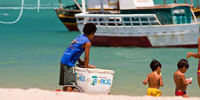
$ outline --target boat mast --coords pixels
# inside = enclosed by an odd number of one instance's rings
[[[198,8],[200,6],[199,3],[199,1],[197,0]]]
[[[79,4],[76,0],[74,0],[75,4],[77,5],[80,10],[82,10],[82,9]]]
[[[59,0],[59,3],[62,10],[63,8],[61,1],[62,0]]]
[[[82,0],[82,12],[85,13],[86,11],[86,9],[85,0]]]
[[[101,12],[104,12],[103,5],[103,0],[100,0],[101,8]]]
[[[191,0],[191,6],[194,7],[193,0]]]
[[[86,11],[86,9],[85,0],[82,0],[82,9],[81,7],[77,1],[75,0],[74,1],[74,2],[83,13],[87,12]]]

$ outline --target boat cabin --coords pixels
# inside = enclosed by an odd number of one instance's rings
[[[103,4],[103,8],[106,9],[118,9],[118,0],[87,0],[87,9],[90,10],[101,9],[101,2]]]
[[[158,19],[162,25],[173,24],[184,24],[191,23],[192,21],[192,16],[191,9],[189,4],[177,4],[159,5],[154,5],[153,0],[126,0],[126,2],[123,1],[125,0],[119,0],[120,2],[120,13],[123,14],[156,14],[156,15]],[[129,21],[129,19],[125,19],[123,20]],[[131,19],[134,20],[139,20],[137,19]],[[145,20],[147,19],[142,19]]]

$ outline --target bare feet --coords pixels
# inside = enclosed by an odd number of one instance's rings
[[[187,58],[192,57],[193,53],[192,52],[188,52],[187,54]]]

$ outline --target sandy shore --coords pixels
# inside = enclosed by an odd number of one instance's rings
[[[0,88],[0,96],[1,100],[184,100],[200,100],[200,97],[192,97],[188,98],[176,97],[159,97],[141,96],[134,96],[116,95],[94,95],[82,93],[72,93],[49,91],[49,90],[31,89],[26,90],[20,89],[10,89]]]

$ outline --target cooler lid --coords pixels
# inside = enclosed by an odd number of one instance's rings
[[[112,70],[99,69],[98,68],[92,69],[88,69],[90,68],[86,69],[89,71],[87,72],[94,73],[105,73],[114,74],[116,72]]]

